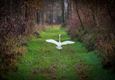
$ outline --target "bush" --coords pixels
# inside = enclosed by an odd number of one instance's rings
[[[103,58],[103,62],[102,62],[105,68],[108,68],[113,67],[114,69],[115,65],[115,43],[114,39],[115,41],[115,36],[112,35],[114,34],[109,33],[108,35],[107,33],[99,36],[98,35],[97,42],[96,46],[99,51],[101,51],[101,55]]]

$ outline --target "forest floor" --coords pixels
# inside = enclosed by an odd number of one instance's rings
[[[18,62],[18,71],[13,73],[8,76],[9,80],[114,80],[115,78],[113,73],[102,68],[101,62],[101,58],[98,57],[96,51],[87,52],[89,51],[86,49],[84,44],[77,41],[76,42],[75,44],[69,45],[64,46],[62,50],[61,51],[57,50],[55,45],[53,44],[48,43],[44,40],[49,39],[53,39],[58,40],[58,34],[62,34],[62,41],[66,40],[70,40],[70,38],[64,30],[58,26],[54,26],[56,27],[49,28],[45,30],[40,33],[40,38],[33,37],[28,41],[27,48],[28,51],[24,54]]]

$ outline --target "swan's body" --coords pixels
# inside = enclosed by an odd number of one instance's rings
[[[59,34],[59,41],[53,40],[55,39],[49,39],[45,41],[51,43],[56,44],[56,48],[59,49],[63,49],[62,46],[64,45],[76,43],[72,41],[67,41],[61,42],[61,34]]]

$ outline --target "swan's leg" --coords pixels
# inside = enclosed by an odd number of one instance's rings
[[[59,55],[61,55],[61,48],[59,51]]]

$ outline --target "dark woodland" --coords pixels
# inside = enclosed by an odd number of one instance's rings
[[[13,79],[13,76],[17,77],[18,75],[17,80],[115,80],[115,28],[115,0],[0,0],[0,80],[15,80],[17,79]],[[53,64],[43,63],[44,65],[46,64],[50,65],[50,68],[45,68],[41,69],[40,66],[40,62],[37,68],[27,68],[19,65],[22,64],[27,64],[25,63],[21,63],[21,60],[26,60],[25,56],[31,54],[31,58],[33,53],[36,53],[33,57],[38,56],[37,58],[40,58],[38,61],[42,60],[40,57],[42,57],[48,53],[47,57],[51,57],[52,55],[50,54],[55,54],[57,51],[57,57],[61,57],[61,54],[66,56],[66,52],[71,57],[74,53],[78,56],[69,60],[72,60],[76,60],[71,62],[72,65],[76,66],[76,71],[75,73],[71,65],[70,69],[63,67],[59,67],[62,71],[63,72],[58,75],[58,61],[56,57],[52,60],[57,61],[57,63]],[[71,40],[75,41],[76,43],[70,46],[64,47],[64,49],[62,50],[60,55],[58,55],[58,50],[54,49],[53,45],[49,45],[43,41],[43,40],[51,38],[57,39],[56,36],[58,37],[59,32],[56,32],[55,29],[57,27],[61,27],[62,33],[65,32],[62,36],[67,36]],[[89,60],[88,65],[87,62],[85,64],[85,57],[82,61],[82,55],[80,55],[81,57],[80,58],[77,54],[82,54],[82,53],[78,52],[81,44],[86,49],[86,53],[84,52],[88,57]],[[95,59],[99,59],[99,64],[95,64],[96,60],[92,60],[95,58],[92,58],[87,55],[93,55],[97,56],[97,58]],[[91,65],[93,64],[96,65],[90,69],[90,67],[86,67]],[[47,31],[49,28],[53,29],[51,33]],[[53,47],[44,47],[44,49],[40,49],[44,46],[41,45],[48,46],[53,46]],[[96,73],[96,69],[101,65],[100,69]],[[73,64],[78,58],[78,64]],[[95,61],[91,64],[89,64],[90,61]],[[54,62],[52,61],[46,60],[46,62]],[[66,69],[64,73],[62,68]],[[101,78],[101,76],[106,76],[105,78]],[[44,53],[44,55],[40,55],[40,53]],[[67,63],[69,66],[69,61],[68,59]],[[70,70],[70,72],[66,72],[66,70]],[[104,70],[107,73],[103,74]],[[65,58],[59,58],[59,60],[63,59]],[[32,69],[29,73],[29,69]],[[71,74],[69,76],[69,73],[73,73]],[[65,34],[66,32],[68,34],[66,35]],[[26,69],[28,70],[28,72],[27,73]],[[45,37],[42,35],[46,35]],[[36,43],[34,42],[36,39]],[[61,62],[59,64],[62,65]],[[93,72],[95,72],[94,76]],[[89,52],[94,52],[94,54],[93,53]],[[34,64],[33,62],[32,65]],[[24,70],[25,72],[22,71]],[[33,48],[33,52],[32,51]]]

